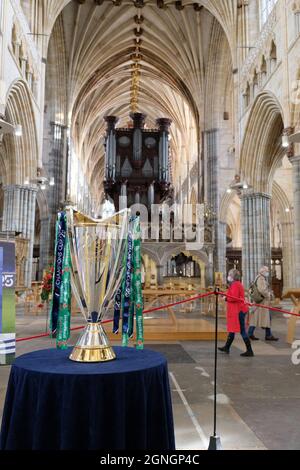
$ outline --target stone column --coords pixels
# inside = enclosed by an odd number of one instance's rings
[[[241,196],[242,239],[242,254],[243,280],[245,287],[248,288],[250,283],[254,280],[261,266],[265,265],[270,267],[271,263],[270,221],[270,195],[263,193],[254,193],[244,192]]]
[[[211,249],[208,249],[208,265],[206,265],[205,272],[205,281],[206,287],[213,286],[214,284],[214,273],[213,254],[213,248],[209,248]]]
[[[220,221],[219,221],[218,225],[218,229],[217,233],[218,237],[217,242],[217,269],[218,271],[223,273],[223,278],[225,283],[226,277],[226,226],[227,228],[226,222]]]
[[[159,286],[162,286],[164,281],[163,276],[164,266],[160,265],[157,265],[157,282]]]
[[[218,214],[219,208],[218,180],[219,173],[218,164],[217,143],[218,131],[214,129],[205,132],[206,138],[207,162],[207,177],[206,181],[207,189],[207,201],[212,207],[216,214]]]
[[[35,210],[36,198],[37,189],[29,186],[13,185],[4,186],[4,206],[3,213],[2,230],[5,231],[21,232],[23,237],[28,239],[29,241],[28,251],[24,269],[24,284],[27,288],[31,286],[32,270],[32,262],[34,238]]]
[[[40,247],[39,270],[39,279],[42,279],[43,274],[43,270],[46,269],[49,263],[50,240],[50,219],[51,218],[47,217],[40,220]]]
[[[299,218],[300,212],[300,154],[299,156],[295,156],[289,159],[293,166],[293,181],[294,203],[294,228],[295,250],[294,254],[295,266],[295,283],[294,287],[300,288],[300,216]]]
[[[286,290],[295,286],[295,260],[294,227],[294,223],[290,222],[284,222],[281,224],[282,230],[282,246],[283,268],[283,289]]]
[[[219,249],[218,244],[220,241],[222,246],[222,241],[223,234],[219,234],[219,229],[222,229],[218,222],[219,212],[219,174],[218,151],[218,131],[215,129],[205,131],[207,163],[206,186],[207,201],[215,214],[210,221],[213,226],[214,234],[214,241],[215,245],[213,265],[212,268],[212,272],[219,269]],[[214,281],[212,276],[212,282]]]

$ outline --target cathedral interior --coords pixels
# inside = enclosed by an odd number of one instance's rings
[[[57,213],[69,204],[90,217],[103,218],[126,207],[141,215],[142,222],[142,284],[145,307],[155,307],[214,290],[219,275],[219,287],[225,290],[228,271],[238,269],[246,291],[263,265],[269,267],[273,295],[272,306],[300,313],[300,98],[300,0],[0,0],[0,239],[14,233],[16,250],[15,296],[17,337],[44,333],[48,305],[41,304],[40,295],[45,273],[53,263]],[[292,326],[287,314],[273,312],[272,327],[280,341],[270,344],[261,340],[252,345],[256,356],[250,361],[235,355],[220,357],[218,402],[220,435],[224,449],[300,449],[300,436],[297,421],[300,399],[299,369],[291,359],[300,331],[296,320]],[[207,297],[194,302],[168,308],[145,316],[145,345],[165,354],[169,364],[177,449],[206,449],[211,431],[213,406],[213,350],[215,311],[214,299]],[[199,224],[198,210],[202,210],[202,244],[198,246],[176,218],[177,207],[190,206],[192,228],[196,231]],[[16,355],[54,345],[49,337],[17,345]],[[3,408],[9,372],[9,366],[0,366],[0,413]],[[220,323],[219,340],[226,340],[226,303],[222,297],[219,302]],[[72,298],[72,324],[79,325],[81,320],[76,303]],[[152,206],[165,207],[158,210],[157,226],[154,231]],[[234,344],[233,351],[244,351],[240,337]],[[169,216],[170,228],[164,225]],[[108,332],[112,342],[117,340]]]

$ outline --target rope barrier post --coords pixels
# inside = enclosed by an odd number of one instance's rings
[[[221,441],[219,436],[217,436],[217,365],[218,351],[217,347],[218,343],[218,314],[219,306],[218,301],[219,293],[219,288],[216,287],[214,292],[215,296],[215,349],[214,372],[214,425],[213,436],[210,436],[210,438],[208,450],[222,450]]]
[[[45,333],[49,332],[48,331],[48,327],[49,313],[49,304],[50,303],[46,302],[46,318]]]

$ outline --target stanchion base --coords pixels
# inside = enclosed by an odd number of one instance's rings
[[[216,436],[211,436],[210,439],[208,450],[222,450],[221,442],[220,437]]]

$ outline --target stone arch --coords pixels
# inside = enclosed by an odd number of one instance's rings
[[[220,223],[226,224],[226,234],[228,229],[236,235],[233,239],[233,247],[240,247],[242,243],[238,243],[241,238],[241,206],[239,198],[236,192],[232,192],[228,193],[226,191],[222,198],[220,206]]]
[[[264,192],[270,194],[274,173],[280,162],[285,152],[282,146],[281,136],[283,129],[283,112],[280,104],[277,99],[272,93],[264,91],[257,96],[251,111],[245,130],[244,138],[241,149],[240,168],[241,176],[257,191]]]
[[[152,249],[145,244],[142,244],[142,254],[146,254],[158,265],[162,264],[161,263],[161,260],[159,254],[155,248],[153,247]]]
[[[279,184],[274,181],[272,188],[272,197],[276,202],[280,212],[281,235],[282,248],[283,266],[283,287],[285,290],[294,286],[295,282],[294,276],[295,270],[295,256],[294,223],[292,211],[287,212],[286,208],[290,207],[290,202],[285,192]]]
[[[5,134],[3,138],[4,146],[6,150],[5,154],[6,162],[6,184],[23,184],[26,177],[32,178],[36,176],[38,161],[38,148],[36,126],[35,118],[32,104],[31,95],[25,82],[18,80],[13,83],[8,91],[5,114],[8,122],[14,125],[20,124],[22,127],[22,136],[17,136],[10,134]]]
[[[226,223],[227,213],[229,207],[231,203],[234,198],[235,194],[233,191],[229,192],[226,191],[223,195],[221,199],[220,205],[219,220],[224,223]]]
[[[160,266],[165,266],[170,259],[182,253],[189,257],[190,255],[194,261],[198,264],[201,274],[201,287],[205,288],[205,279],[206,269],[209,263],[208,257],[206,253],[201,251],[197,252],[193,252],[186,250],[184,246],[177,246],[166,250],[160,262]]]
[[[175,256],[181,253],[182,252],[189,253],[189,256],[196,256],[199,260],[202,263],[206,266],[209,262],[208,257],[206,253],[202,251],[198,251],[197,253],[190,252],[187,250],[181,245],[180,245],[176,247],[169,247],[171,248],[165,250],[159,264],[163,265],[169,260],[171,256]]]

